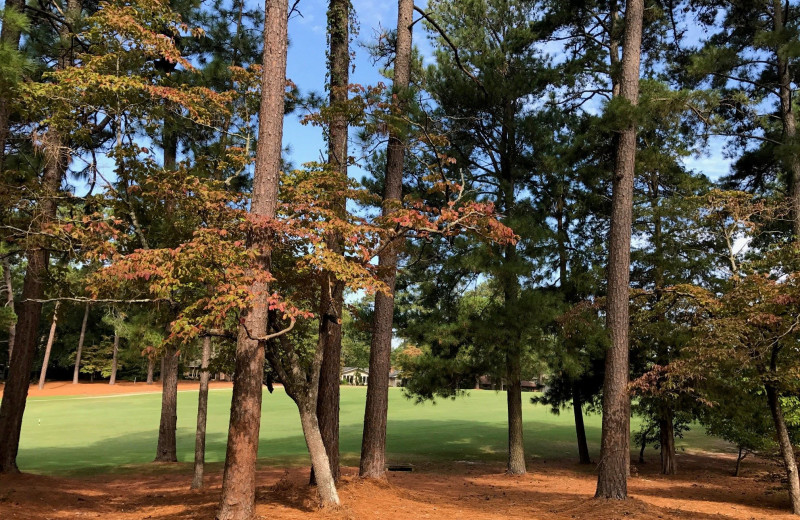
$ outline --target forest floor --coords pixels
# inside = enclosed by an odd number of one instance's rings
[[[504,475],[504,396],[493,392],[475,392],[468,398],[419,408],[396,392],[392,393],[390,433],[394,462],[412,462],[414,471],[390,473],[384,484],[357,480],[355,467],[344,467],[340,491],[343,506],[330,512],[317,510],[314,489],[307,486],[308,470],[292,402],[277,389],[265,406],[257,498],[257,515],[266,519],[457,519],[596,520],[623,519],[729,519],[733,520],[792,519],[781,467],[769,461],[746,458],[741,477],[733,477],[734,454],[708,451],[718,447],[699,431],[685,437],[677,458],[680,475],[660,476],[657,452],[648,449],[648,464],[636,465],[629,483],[630,500],[622,502],[592,500],[596,482],[596,466],[580,466],[573,461],[574,435],[570,414],[554,416],[541,407],[526,408],[526,449],[529,454],[529,474],[518,478]],[[189,491],[196,405],[196,382],[182,382],[179,418],[187,423],[179,432],[179,464],[146,463],[152,458],[160,395],[121,398],[130,393],[160,393],[160,386],[126,382],[115,385],[49,382],[42,392],[32,386],[20,454],[22,470],[39,472],[0,476],[0,520],[109,518],[113,520],[161,520],[212,519],[219,499],[225,442],[223,431],[230,401],[230,383],[213,383],[216,414],[210,416],[209,428],[221,430],[209,438],[206,490]],[[363,412],[363,389],[343,387],[342,436],[345,464],[356,463]],[[587,421],[592,449],[599,443],[599,418],[589,415]],[[482,422],[469,417],[469,410],[479,409]],[[297,454],[284,460],[276,456],[284,452]],[[96,460],[112,466],[96,466]]]
[[[790,519],[788,495],[780,481],[778,467],[763,461],[748,461],[743,477],[730,476],[732,461],[729,455],[680,454],[680,475],[669,477],[659,475],[657,462],[637,467],[628,485],[632,499],[624,502],[592,500],[596,479],[593,466],[583,467],[567,461],[537,461],[530,464],[528,476],[507,477],[498,464],[456,463],[416,467],[413,472],[390,473],[386,483],[363,482],[355,477],[356,468],[344,468],[340,492],[343,505],[337,510],[321,511],[316,508],[315,493],[307,484],[308,468],[261,467],[258,474],[257,515],[265,519],[449,519],[494,519],[523,518],[529,520],[606,519],[735,519],[739,520]],[[20,520],[103,518],[118,520],[154,520],[213,519],[220,492],[221,468],[217,463],[207,474],[207,487],[201,491],[190,491],[191,467],[186,463],[169,466],[152,464],[138,472],[82,478],[63,478],[29,474],[0,476],[0,518]]]

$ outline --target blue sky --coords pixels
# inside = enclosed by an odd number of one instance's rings
[[[287,76],[305,93],[314,91],[323,95],[326,64],[326,22],[327,0],[301,0],[297,6],[302,16],[297,15],[292,18],[289,25],[290,45],[287,66]],[[364,44],[374,42],[378,33],[383,29],[392,29],[396,26],[397,3],[393,1],[351,0],[360,25],[360,31],[354,40],[351,51],[355,53],[354,62],[355,70],[351,72],[351,83],[374,85],[385,79],[379,74],[378,66],[372,64]],[[284,145],[289,147],[289,160],[296,166],[323,158],[321,151],[325,148],[320,128],[301,125],[299,121],[306,114],[296,113],[286,116],[284,130]],[[701,157],[692,157],[685,160],[688,167],[716,179],[728,172],[731,162],[722,154],[724,139],[710,139],[709,147]],[[415,27],[414,42],[424,57],[430,58],[432,53],[428,35],[419,22]],[[352,177],[360,178],[363,173],[356,169],[350,173]],[[424,7],[427,3],[418,1],[417,5]],[[351,155],[355,151],[351,143]]]

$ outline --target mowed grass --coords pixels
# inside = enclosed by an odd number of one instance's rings
[[[160,393],[117,396],[29,398],[25,414],[18,463],[23,471],[50,474],[83,474],[114,471],[152,461],[155,453],[160,412]],[[401,389],[391,388],[390,395],[387,446],[390,463],[456,461],[504,461],[507,446],[505,392],[470,391],[468,397],[418,404],[405,398]],[[308,458],[296,407],[281,388],[276,388],[274,394],[264,393],[260,439],[259,456],[263,464],[291,465],[308,463]],[[568,410],[553,416],[547,407],[530,404],[528,394],[524,394],[524,434],[528,457],[549,459],[576,457],[575,434],[572,411]],[[364,387],[341,387],[341,448],[344,465],[358,465],[365,397]],[[206,460],[211,463],[224,461],[231,390],[210,391]],[[178,393],[178,459],[183,462],[193,461],[197,403],[197,392],[188,391]],[[696,429],[677,441],[680,449],[724,450],[727,446]],[[601,423],[599,415],[588,415],[585,421],[592,457],[598,456]]]

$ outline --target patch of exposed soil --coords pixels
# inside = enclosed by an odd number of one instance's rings
[[[114,385],[109,385],[107,381],[100,381],[91,383],[85,382],[73,385],[71,381],[53,381],[47,383],[41,391],[36,384],[29,387],[28,397],[73,396],[87,396],[118,395],[138,393],[161,393],[162,388],[160,381],[148,386],[144,381],[135,382],[119,381]],[[178,391],[191,390],[196,392],[199,384],[197,381],[181,380],[178,386]],[[232,383],[228,381],[210,381],[210,389],[225,388],[232,388]],[[0,384],[0,398],[5,385]]]
[[[387,482],[367,482],[356,478],[356,468],[344,468],[340,491],[343,506],[335,510],[317,510],[314,490],[307,485],[308,469],[261,468],[258,475],[257,514],[263,519],[329,519],[333,520],[414,519],[479,519],[496,520],[512,518],[531,520],[687,519],[786,520],[797,518],[790,515],[787,491],[775,476],[779,468],[764,461],[748,461],[742,477],[732,477],[733,459],[725,455],[679,454],[680,475],[670,477],[659,475],[657,461],[638,467],[629,483],[631,499],[623,502],[592,499],[596,478],[593,468],[562,461],[537,460],[529,464],[530,474],[520,477],[505,476],[500,465],[460,463],[415,468],[413,472],[390,473]],[[189,491],[190,469],[186,464],[170,470],[152,464],[135,473],[84,478],[57,478],[27,474],[0,476],[0,518],[17,520],[107,518],[118,520],[150,519],[159,520],[212,519],[219,499],[222,469],[215,465],[208,473],[206,490]]]

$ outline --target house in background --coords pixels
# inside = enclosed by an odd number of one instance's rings
[[[342,370],[341,380],[343,384],[346,384],[360,386],[366,385],[368,381],[369,371],[370,370],[356,367],[344,367]]]
[[[369,374],[369,370],[365,368],[351,367],[345,367],[342,369],[341,380],[342,384],[361,386],[367,385]],[[391,369],[389,375],[389,387],[399,387],[403,386],[403,380],[400,371],[396,369]]]

